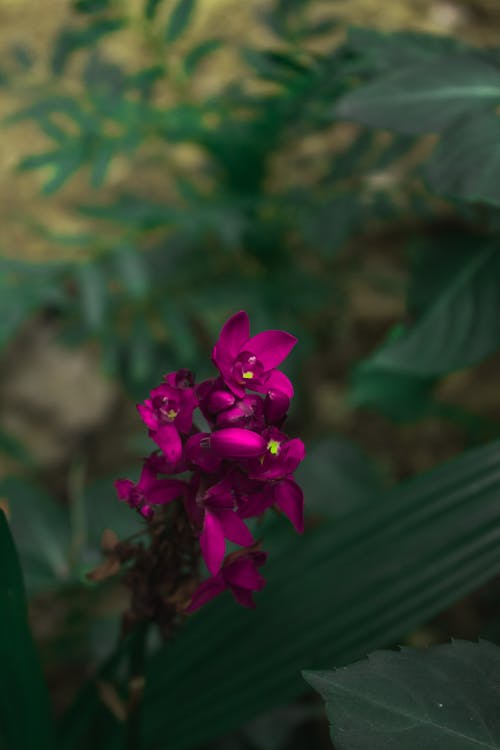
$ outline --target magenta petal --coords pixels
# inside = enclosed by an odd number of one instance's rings
[[[226,585],[221,574],[219,574],[214,577],[208,579],[200,584],[194,593],[190,603],[185,612],[194,612],[220,594],[226,589]]]
[[[223,570],[224,577],[229,584],[251,590],[259,590],[264,586],[265,580],[257,570],[251,558],[245,556],[237,559],[225,568]]]
[[[234,360],[241,348],[249,338],[250,334],[250,324],[248,316],[245,311],[239,311],[226,322],[221,330],[217,345],[216,343],[217,350]]]
[[[182,454],[182,443],[177,428],[173,425],[169,424],[167,425],[162,425],[152,433],[152,438],[158,445],[169,462],[170,464],[175,465],[179,462]]]
[[[266,443],[263,437],[256,432],[242,428],[225,428],[213,432],[210,437],[210,448],[219,456],[223,458],[239,458],[254,457],[263,453],[266,447]]]
[[[185,450],[185,455],[188,460],[208,473],[212,473],[218,470],[222,460],[209,448],[209,433],[198,433],[189,437],[186,443]]]
[[[207,407],[210,412],[214,414],[233,405],[235,401],[235,396],[228,391],[222,390],[215,390],[207,397]]]
[[[221,524],[217,516],[207,511],[205,514],[203,529],[200,538],[200,544],[204,560],[210,572],[215,575],[219,572],[225,555],[225,540]]]
[[[217,514],[218,518],[222,527],[225,538],[234,543],[243,546],[249,546],[253,544],[253,538],[251,533],[242,519],[237,516],[235,512],[229,509],[218,509]]]
[[[293,474],[305,456],[305,447],[303,441],[297,438],[294,438],[285,445],[284,452],[284,467],[287,474]]]
[[[259,392],[266,393],[270,390],[280,391],[290,399],[292,399],[294,394],[294,389],[292,384],[288,377],[284,373],[279,370],[273,370],[265,380],[261,383],[252,383],[252,389]]]
[[[264,411],[266,422],[271,425],[280,424],[284,419],[288,411],[290,404],[290,398],[283,391],[272,388],[268,390],[264,403]]]
[[[276,368],[289,354],[297,342],[297,338],[287,332],[276,330],[269,330],[260,333],[248,340],[245,345],[245,349],[253,353],[262,364],[266,371]]]
[[[152,430],[156,430],[158,426],[158,420],[155,415],[151,404],[151,400],[147,399],[144,403],[138,404],[136,406],[142,420],[147,427]]]
[[[245,607],[254,609],[256,605],[253,598],[253,594],[251,590],[246,589],[236,586],[231,585],[230,589],[237,603]]]
[[[168,479],[161,480],[157,480],[156,485],[148,492],[148,502],[153,505],[165,504],[183,496],[186,489],[186,485],[182,480]]]
[[[127,500],[129,497],[132,489],[135,485],[131,480],[125,479],[117,479],[114,483],[119,499],[123,500]]]
[[[303,493],[300,487],[291,479],[284,479],[275,486],[274,495],[275,503],[289,519],[300,534],[304,531],[303,509],[304,503]]]

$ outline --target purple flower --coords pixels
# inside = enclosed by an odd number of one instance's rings
[[[271,480],[282,478],[293,474],[305,456],[305,448],[303,442],[298,438],[290,439],[276,427],[269,427],[263,431],[261,435],[266,445],[265,451],[260,458],[249,461],[248,466],[249,477],[253,478]]]
[[[221,374],[224,381],[233,393],[241,399],[245,396],[245,388],[264,393],[271,389],[282,392],[290,398],[293,396],[293,387],[289,379],[275,368],[286,358],[297,342],[296,338],[287,332],[276,330],[264,331],[250,338],[250,326],[248,316],[245,311],[240,311],[230,318],[222,328],[218,341],[214,347],[212,357]]]
[[[186,610],[188,612],[194,612],[227,589],[229,589],[238,603],[245,607],[254,608],[253,592],[261,590],[265,584],[265,580],[257,570],[266,562],[267,554],[255,548],[253,549],[234,553],[228,557],[224,565],[216,575],[201,583],[193,595],[190,603]]]
[[[264,453],[266,446],[266,440],[258,433],[248,429],[231,427],[220,429],[210,433],[200,433],[189,438],[187,446],[190,460],[197,465],[209,467],[213,470],[217,470],[221,459],[244,459],[258,456]]]
[[[135,483],[127,479],[119,479],[115,481],[115,486],[119,499],[126,502],[129,506],[135,509],[145,518],[150,518],[154,512],[153,506],[167,503],[182,496],[186,488],[185,482],[173,479],[157,479],[155,473],[146,462],[143,467],[139,481]]]
[[[253,544],[253,537],[243,521],[234,511],[235,500],[230,485],[226,480],[222,480],[207,491],[199,501],[204,511],[203,527],[200,537],[200,544],[203,556],[210,573],[214,575],[219,572],[225,555],[225,539],[245,547]]]
[[[150,435],[160,448],[172,467],[180,461],[182,454],[182,444],[180,433],[188,435],[192,427],[192,414],[197,405],[197,400],[194,389],[189,383],[193,383],[188,370],[180,370],[165,376],[165,382],[150,392],[150,398],[142,404],[138,404],[137,408],[142,419],[150,431]]]

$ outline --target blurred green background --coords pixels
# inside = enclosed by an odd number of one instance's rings
[[[111,650],[125,597],[119,586],[89,589],[83,574],[100,560],[99,538],[107,526],[123,537],[137,528],[136,519],[113,498],[112,478],[138,470],[139,457],[150,450],[134,407],[168,370],[189,366],[201,378],[210,375],[209,352],[223,320],[242,307],[250,314],[254,331],[282,327],[300,338],[288,369],[298,389],[288,431],[305,439],[309,454],[302,473],[310,526],[360,513],[393,486],[498,435],[500,404],[498,395],[499,357],[487,340],[478,355],[469,340],[461,357],[433,367],[416,345],[399,368],[376,356],[386,342],[396,341],[433,304],[450,274],[460,273],[474,254],[484,253],[485,275],[490,277],[488,239],[498,231],[494,209],[472,207],[430,188],[422,173],[436,137],[376,130],[349,122],[335,114],[336,103],[358,85],[372,80],[419,46],[424,32],[446,53],[464,41],[481,47],[499,44],[500,7],[489,0],[450,1],[294,0],[182,0],[47,0],[42,8],[32,0],[0,0],[0,358],[0,495],[11,520],[31,598],[32,622],[58,715],[97,662]],[[222,748],[287,748],[330,745],[318,701],[309,698],[263,717],[217,745]],[[407,636],[415,644],[498,632],[498,581]]]

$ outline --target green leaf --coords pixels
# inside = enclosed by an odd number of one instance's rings
[[[427,175],[431,188],[439,194],[473,202],[480,202],[500,206],[500,119],[493,113],[488,112],[463,118],[445,131],[437,146],[434,150],[427,165]]]
[[[375,409],[396,422],[405,422],[417,420],[428,415],[432,402],[432,391],[436,379],[416,376],[410,373],[376,366],[370,359],[356,367],[352,375],[349,397],[350,404],[355,407]]]
[[[48,696],[29,629],[27,608],[24,591],[22,576],[14,546],[4,514],[0,511],[0,661],[0,746],[6,750],[50,750],[54,748]]]
[[[197,69],[201,62],[218,50],[223,44],[223,40],[214,38],[203,41],[188,52],[184,59],[184,69],[188,75],[192,75]]]
[[[325,518],[338,518],[357,509],[367,503],[376,502],[381,493],[380,478],[369,459],[358,446],[348,440],[337,437],[326,437],[308,446],[306,459],[296,472],[296,479],[302,488],[307,499],[307,513],[317,514]]]
[[[428,62],[408,66],[391,72],[343,97],[335,107],[335,116],[374,126],[411,134],[439,132],[463,115],[475,113],[479,118],[487,107],[493,107],[500,102],[500,69],[482,56],[470,54],[444,56]]]
[[[50,301],[58,300],[58,275],[60,271],[60,266],[47,264],[34,264],[22,263],[0,258],[0,349],[5,346],[29,315]]]
[[[410,65],[428,62],[443,55],[465,51],[465,45],[455,38],[411,31],[383,32],[372,28],[352,27],[347,33],[346,47],[362,58],[369,67],[369,73],[394,70]]]
[[[343,665],[363,656],[368,650],[390,644],[500,572],[500,506],[497,499],[500,491],[500,441],[470,452],[389,492],[387,496],[340,520],[309,531],[298,539],[282,521],[274,535],[264,534],[271,555],[266,568],[267,587],[257,595],[257,609],[250,611],[237,607],[228,595],[204,608],[175,639],[151,657],[147,672],[143,727],[145,748],[180,750],[195,747],[304,692],[300,670],[326,664]]]
[[[101,328],[105,320],[106,310],[108,300],[107,279],[103,268],[97,262],[89,262],[78,266],[75,270],[75,278],[79,287],[83,317],[89,329],[94,330]]]
[[[304,677],[323,697],[327,705],[327,714],[331,724],[331,737],[337,750],[417,750],[434,747],[443,750],[500,750],[500,648],[485,641],[475,643],[457,641],[427,649],[402,649],[398,652],[376,652],[363,661],[340,670],[320,672],[305,672]]]
[[[144,15],[148,20],[152,20],[155,16],[159,6],[163,0],[145,0],[144,11]]]
[[[68,557],[70,535],[67,515],[64,508],[56,503],[42,488],[19,478],[4,478],[0,483],[0,495],[8,501],[11,518],[11,525],[22,562],[28,588],[31,593],[49,590],[73,579]]]
[[[184,33],[187,28],[196,5],[196,0],[178,0],[170,15],[165,32],[165,41],[169,43],[173,43]]]
[[[378,369],[394,370],[424,377],[436,376],[477,363],[496,350],[500,344],[500,254],[495,247],[484,247],[473,254],[468,254],[465,260],[448,280],[447,284],[423,316],[412,325],[400,330],[397,336],[381,347],[365,364]]]
[[[102,38],[123,28],[126,23],[124,19],[112,19],[102,18],[94,21],[83,28],[64,28],[56,39],[52,53],[51,66],[54,73],[60,76],[65,70],[66,66],[74,52],[80,49],[93,46],[99,42]]]

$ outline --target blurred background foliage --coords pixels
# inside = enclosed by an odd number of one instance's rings
[[[500,99],[498,33],[499,9],[487,0],[444,2],[266,0],[244,3],[227,0],[51,0],[42,14],[30,0],[0,2],[0,109],[2,116],[0,207],[0,495],[9,515],[29,592],[32,621],[58,716],[96,663],[112,649],[124,596],[118,586],[87,587],[84,573],[100,560],[100,534],[109,526],[122,538],[139,529],[137,520],[113,498],[112,477],[129,471],[147,449],[133,406],[167,371],[189,366],[201,377],[209,375],[208,352],[222,322],[232,311],[247,309],[254,329],[285,328],[300,338],[289,368],[298,388],[291,432],[305,436],[309,456],[302,471],[313,541],[302,552],[304,569],[321,570],[311,582],[303,572],[292,597],[279,566],[248,653],[240,655],[243,676],[251,653],[270,638],[264,623],[279,622],[275,593],[283,586],[282,607],[300,638],[301,608],[314,610],[325,584],[333,591],[308,650],[289,655],[297,680],[275,701],[273,683],[221,720],[216,713],[186,740],[189,717],[182,717],[169,747],[194,747],[226,734],[217,747],[275,750],[330,742],[312,697],[286,706],[301,693],[300,669],[341,663],[405,635],[414,643],[436,642],[450,636],[499,638],[498,580],[465,600],[461,597],[489,578],[483,571],[446,592],[435,586],[434,600],[349,642],[353,624],[341,619],[334,634],[344,646],[327,649],[326,619],[355,605],[335,580],[337,563],[365,587],[366,555],[373,555],[388,586],[393,578],[391,555],[403,554],[405,528],[396,507],[407,507],[434,508],[436,481],[454,509],[456,475],[445,467],[420,477],[399,494],[398,484],[474,447],[479,452],[459,466],[467,500],[488,516],[492,494],[474,485],[479,468],[495,482],[495,460],[483,446],[499,434],[500,267],[497,246],[500,202],[496,111]],[[93,706],[81,696],[90,728],[64,714],[60,747],[87,747],[93,731],[107,738],[107,747],[121,747],[116,694]],[[197,668],[190,644],[210,637],[211,626],[244,630],[249,620],[223,606],[192,626],[169,655],[180,696],[194,689],[182,670]],[[433,559],[430,551],[402,576],[407,596],[417,596]],[[153,747],[164,730],[161,703],[151,714],[146,745]],[[380,531],[376,513],[381,501],[394,510],[394,533]],[[195,650],[206,669],[198,677],[206,692],[218,667]],[[437,515],[435,539],[443,538],[453,518]],[[383,596],[358,616],[383,617]],[[468,87],[450,102],[445,87],[465,82]],[[173,690],[152,675],[152,696]],[[276,554],[289,544],[276,532]],[[453,603],[438,619],[426,620]],[[415,547],[426,550],[425,534]]]

